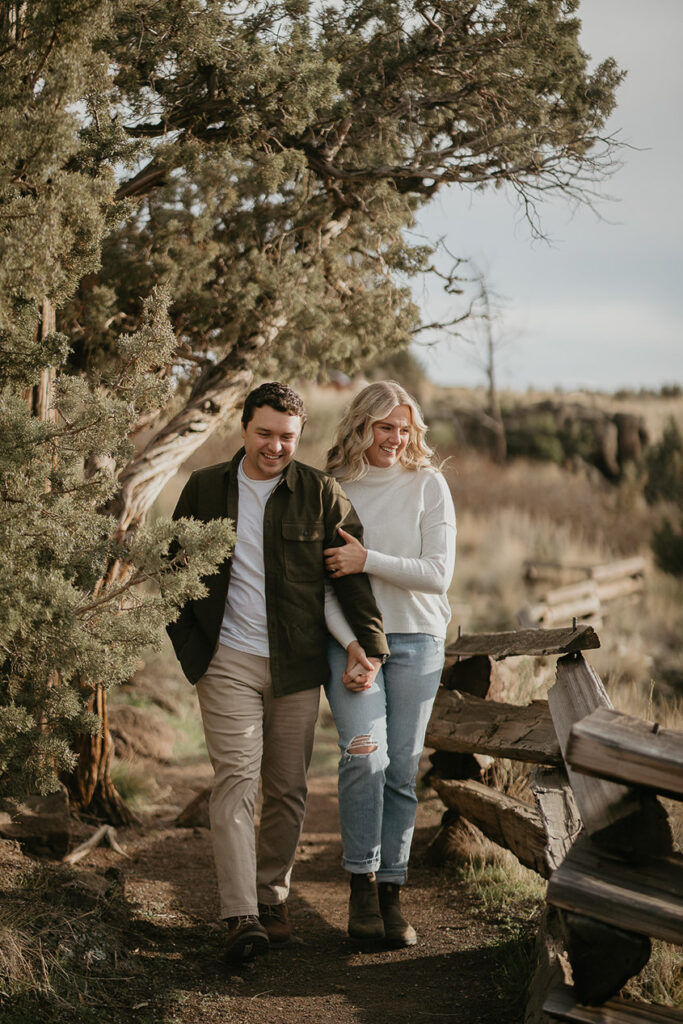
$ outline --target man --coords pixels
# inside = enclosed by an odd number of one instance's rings
[[[332,478],[293,459],[305,420],[303,401],[293,390],[279,383],[266,383],[245,398],[241,429],[244,446],[229,462],[193,472],[180,497],[173,518],[191,517],[205,522],[225,515],[237,524],[235,552],[206,580],[207,596],[186,604],[168,630],[186,676],[196,685],[209,755],[215,772],[209,812],[222,915],[227,921],[226,955],[229,960],[249,959],[289,940],[291,933],[286,904],[293,862],[302,827],[306,794],[306,774],[311,755],[320,688],[328,676],[324,608],[325,566],[322,550],[342,543],[339,527],[358,538],[362,530],[351,504]],[[349,647],[349,660],[374,672],[388,655],[386,639],[367,576],[359,573],[331,581],[357,642]],[[255,842],[254,809],[260,774],[263,799],[257,848]]]

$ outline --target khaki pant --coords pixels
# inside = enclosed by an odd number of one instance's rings
[[[317,687],[277,698],[273,693],[268,659],[219,645],[206,672],[196,685],[208,751],[215,773],[210,805],[211,828],[222,918],[257,913],[257,902],[274,905],[287,899],[292,868],[303,822],[306,796],[306,774],[310,760],[321,688]],[[257,846],[255,838],[254,813],[260,775],[262,782],[262,806]]]

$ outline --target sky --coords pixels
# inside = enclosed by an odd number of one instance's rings
[[[451,253],[471,258],[485,274],[489,289],[498,295],[496,367],[499,387],[518,390],[545,389],[616,391],[683,383],[683,102],[683,0],[581,0],[582,44],[592,67],[611,55],[628,74],[617,93],[617,105],[606,128],[629,146],[618,155],[622,165],[600,190],[607,197],[598,203],[599,217],[586,207],[574,209],[559,199],[541,209],[542,224],[551,244],[534,239],[511,193],[491,190],[481,194],[451,187],[421,212],[419,229],[432,240],[443,235]],[[484,374],[469,344],[446,338],[414,349],[432,379],[441,384],[473,386],[484,383]],[[454,313],[453,299],[444,296],[435,279],[416,293],[425,321],[443,320]]]

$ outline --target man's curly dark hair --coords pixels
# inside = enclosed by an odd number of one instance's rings
[[[277,411],[301,417],[302,428],[306,420],[306,414],[303,400],[292,388],[279,382],[268,382],[262,384],[248,394],[245,400],[241,420],[242,424],[245,428],[252,418],[255,409],[265,406],[269,406]]]

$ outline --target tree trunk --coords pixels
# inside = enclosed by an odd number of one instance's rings
[[[251,385],[261,355],[273,346],[286,323],[285,316],[275,315],[264,321],[260,329],[242,340],[222,360],[205,371],[196,382],[185,407],[160,429],[141,452],[121,471],[119,491],[107,510],[117,519],[117,539],[122,540],[143,523],[151,507],[165,485],[185,462],[242,403]],[[76,770],[67,782],[72,800],[78,807],[104,817],[113,824],[127,824],[132,816],[116,791],[109,774],[112,751],[107,726],[106,690],[99,686],[91,704],[102,721],[102,736],[80,736],[77,746],[79,758]],[[330,220],[320,234],[316,255],[347,228],[351,214],[345,210],[339,217]],[[101,582],[102,589],[126,575],[129,566],[118,561],[111,564]]]
[[[107,820],[111,824],[128,826],[137,820],[118,793],[110,775],[110,767],[113,754],[112,738],[108,729],[108,720],[106,692],[99,684],[89,704],[89,710],[97,714],[102,724],[101,733],[96,735],[80,735],[74,744],[74,750],[78,758],[77,766],[65,780],[73,807]]]

